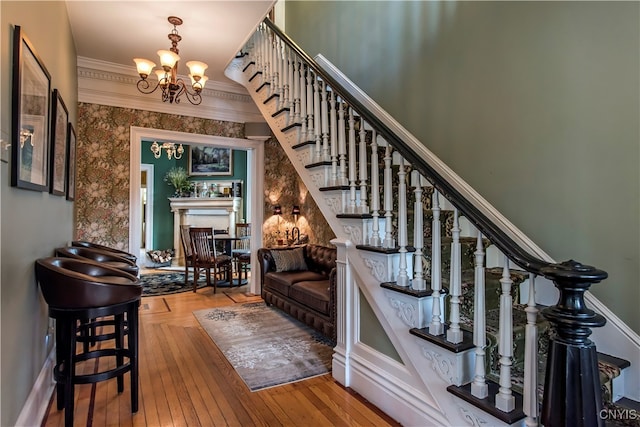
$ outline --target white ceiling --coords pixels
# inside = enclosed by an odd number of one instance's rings
[[[231,82],[223,75],[224,70],[244,44],[254,28],[266,16],[276,0],[203,0],[189,1],[139,0],[121,1],[67,0],[67,8],[78,56],[129,66],[135,69],[134,57],[146,58],[159,65],[157,50],[168,49],[171,45],[167,36],[174,27],[167,21],[168,16],[179,16],[184,23],[176,28],[182,39],[178,46],[180,54],[179,74],[188,75],[186,61],[197,60],[207,63],[209,67],[205,73],[211,81],[226,83]]]

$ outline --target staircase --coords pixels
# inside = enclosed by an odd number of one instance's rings
[[[338,252],[338,335],[333,364],[333,376],[345,386],[352,387],[404,425],[583,425],[604,425],[624,417],[609,409],[623,392],[615,388],[634,389],[622,382],[629,367],[625,360],[599,353],[589,337],[593,329],[605,326],[605,318],[587,307],[584,297],[590,286],[607,278],[606,272],[572,261],[556,263],[322,57],[312,59],[266,18],[243,49],[247,53],[228,67],[227,76],[245,85],[335,233]],[[361,324],[362,297],[367,301],[403,363],[362,344],[358,335],[367,325]],[[625,423],[635,416],[635,410],[627,410]]]

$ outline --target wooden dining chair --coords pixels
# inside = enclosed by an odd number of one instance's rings
[[[211,286],[211,276],[213,273],[213,281],[214,293],[216,293],[218,278],[225,274],[227,282],[231,283],[232,264],[230,256],[217,253],[215,240],[212,228],[204,227],[191,227],[189,230],[192,252],[195,261],[194,270],[194,286],[193,291],[196,292],[197,286],[196,286],[201,270],[205,270],[206,274],[207,286]]]
[[[242,276],[244,272],[244,278],[247,279],[251,260],[250,242],[251,232],[251,223],[236,223],[236,237],[243,237],[244,239],[235,241],[232,251],[232,258],[235,265],[235,270],[238,275],[238,284],[242,285]]]
[[[195,278],[196,277],[195,268],[195,260],[193,254],[189,233],[190,227],[189,225],[180,225],[180,233],[181,241],[184,257],[185,269],[184,276],[184,283],[186,287],[188,280],[188,270],[190,266],[193,270],[194,284],[194,290],[197,282]]]

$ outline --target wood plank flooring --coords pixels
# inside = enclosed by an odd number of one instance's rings
[[[125,374],[125,391],[118,395],[115,379],[93,384],[75,386],[74,426],[117,426],[121,427],[152,426],[196,427],[225,426],[397,426],[400,425],[357,394],[334,381],[330,374],[256,392],[250,391],[192,314],[194,310],[258,301],[260,297],[246,293],[247,285],[239,288],[227,289],[219,288],[215,295],[212,288],[199,289],[197,293],[189,292],[172,295],[143,298],[140,313],[140,357],[139,410],[133,415],[130,410],[129,375]],[[64,410],[58,411],[54,392],[43,427],[64,427]],[[116,362],[109,358],[98,366],[95,361],[90,361],[78,368],[85,372],[94,372]]]

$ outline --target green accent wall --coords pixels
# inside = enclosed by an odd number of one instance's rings
[[[169,159],[164,151],[160,158],[156,159],[150,148],[152,141],[142,141],[141,148],[141,163],[146,164],[152,164],[154,169],[153,234],[153,249],[168,249],[173,248],[173,239],[174,215],[171,211],[169,199],[174,193],[174,187],[164,180],[166,173],[173,167],[182,167],[188,170],[188,145],[183,145],[185,151],[181,159]],[[242,180],[246,185],[247,169],[247,153],[243,150],[233,150],[233,175],[221,177],[197,176],[191,177],[191,181],[219,181]],[[243,211],[241,217],[246,217],[246,203],[243,203]],[[243,187],[243,197],[245,196]]]
[[[592,293],[636,332],[640,332],[638,277],[640,273],[640,34],[638,2],[528,2],[294,1],[286,3],[286,33],[310,55],[323,54],[554,259],[561,261],[572,259],[606,270],[610,278],[591,287]]]

